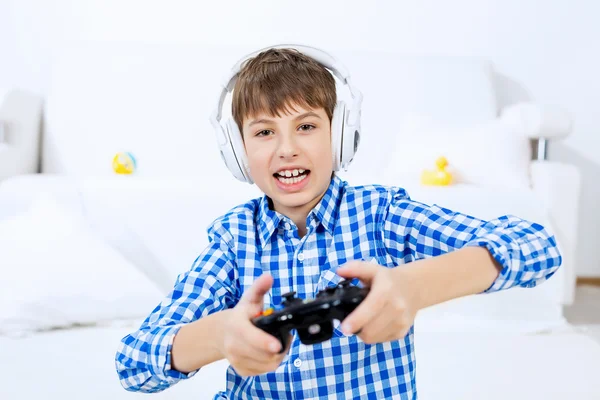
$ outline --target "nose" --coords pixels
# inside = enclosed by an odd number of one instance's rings
[[[278,156],[283,159],[295,158],[298,154],[298,149],[296,141],[293,135],[281,135],[278,148]]]

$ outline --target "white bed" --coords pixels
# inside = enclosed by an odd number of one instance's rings
[[[418,332],[416,336],[417,366],[417,384],[421,400],[442,400],[567,399],[592,400],[600,398],[600,344],[594,342],[588,337],[568,330],[553,333],[525,335],[500,332],[493,334]],[[0,338],[0,398],[4,400],[65,399],[125,399],[148,398],[147,395],[126,392],[120,386],[114,367],[114,354],[118,340],[128,332],[131,326],[83,328],[50,332],[19,339]],[[150,398],[210,400],[215,392],[224,388],[226,362],[217,362],[206,367],[194,377]]]

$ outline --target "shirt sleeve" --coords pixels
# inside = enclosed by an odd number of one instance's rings
[[[435,256],[468,246],[481,246],[486,248],[501,267],[499,275],[484,293],[492,292],[517,286],[524,287],[534,287],[552,276],[563,262],[554,236],[549,234],[543,226],[511,215],[506,215],[487,221],[435,205],[430,206],[410,199],[404,188],[393,192],[384,220],[384,242],[389,254],[397,265],[418,259]]]
[[[171,351],[173,340],[179,329],[184,325],[208,315],[235,306],[239,298],[237,294],[237,271],[233,252],[221,235],[209,232],[209,245],[195,261],[191,269],[178,277],[173,289],[145,320],[138,330],[124,337],[121,341],[115,357],[116,368],[121,384],[126,390],[152,393],[161,391],[173,385],[179,381],[193,376],[197,371],[186,374],[171,369]]]

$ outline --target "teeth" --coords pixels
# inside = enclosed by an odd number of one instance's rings
[[[290,177],[294,176],[295,177],[305,172],[305,170],[303,169],[295,169],[293,170],[284,170],[277,172],[278,175],[284,177]]]
[[[279,181],[285,184],[294,184],[303,180],[306,178],[306,174],[301,176],[289,178],[280,176],[278,179],[279,179]]]

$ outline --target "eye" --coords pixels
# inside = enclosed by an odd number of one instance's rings
[[[273,132],[270,130],[261,130],[254,135],[258,137],[267,136],[269,135]]]
[[[300,130],[307,131],[311,130],[315,128],[313,125],[308,124],[304,124],[299,127]]]

